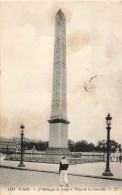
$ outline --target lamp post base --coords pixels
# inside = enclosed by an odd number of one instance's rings
[[[105,176],[113,176],[113,175],[110,170],[111,169],[106,169],[103,173],[102,175]]]
[[[25,167],[24,163],[23,162],[19,162],[21,163],[17,166],[20,167]]]

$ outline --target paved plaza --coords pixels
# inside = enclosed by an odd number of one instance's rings
[[[100,162],[96,163],[90,163],[80,164],[70,165],[68,171],[69,174],[74,175],[93,177],[113,179],[117,179],[122,181],[122,164],[121,164],[118,162],[111,162],[110,165],[111,172],[113,173],[113,176],[105,177],[102,176],[103,171],[104,172],[106,165],[106,163],[104,162]],[[57,164],[39,163],[31,162],[24,162],[25,165],[26,166],[21,169],[25,169],[38,171],[45,172],[50,173],[48,172],[54,173],[58,173],[59,167],[59,165]],[[4,166],[10,168],[18,168],[19,161],[14,161],[4,160],[5,158],[3,155],[1,158],[1,166]]]
[[[75,192],[80,193],[86,191],[86,192],[90,190],[95,192],[95,191],[99,192],[98,191],[102,193],[103,191],[112,192],[118,192],[122,190],[122,175],[121,177],[122,169],[122,164],[115,162],[111,163],[111,170],[114,175],[113,177],[103,177],[102,174],[104,172],[105,168],[105,162],[96,163],[80,164],[71,165],[69,166],[68,175],[69,185],[68,189],[64,186],[63,188],[60,188],[59,183],[59,173],[58,175],[59,165],[57,164],[40,163],[30,162],[24,162],[25,166],[25,167],[21,168],[21,171],[18,167],[19,161],[12,161],[4,160],[4,156],[1,157],[0,168],[0,188],[2,189],[2,193],[0,194],[6,194],[10,195],[19,194],[23,191],[23,189],[27,191],[26,194],[28,195],[28,192],[33,195],[45,192],[52,192],[52,191],[57,189],[61,190],[60,192],[64,191],[62,190],[69,190],[71,195]],[[13,191],[9,194],[9,189],[15,189],[15,194]],[[25,195],[25,191],[24,194]]]
[[[0,186],[7,187],[7,188],[16,187],[39,187],[59,187],[59,175],[57,174],[41,172],[29,171],[12,169],[0,168],[0,175],[2,176],[0,180]],[[118,190],[122,189],[122,183],[121,181],[117,181],[100,179],[86,177],[74,176],[68,175],[69,184],[69,188],[77,188],[75,187],[82,188],[88,187],[91,188],[104,188],[105,190],[117,188]]]

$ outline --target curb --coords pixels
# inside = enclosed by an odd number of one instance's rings
[[[52,171],[41,170],[33,169],[26,168],[16,167],[5,166],[3,165],[4,166],[0,165],[0,168],[14,169],[18,170],[29,171],[42,172],[47,173],[60,174],[58,172]],[[102,179],[111,180],[118,181],[122,181],[122,179],[120,178],[116,178],[108,177],[110,178],[103,176],[95,176],[89,175],[79,174],[69,173],[67,174],[73,176],[86,177],[93,178]]]

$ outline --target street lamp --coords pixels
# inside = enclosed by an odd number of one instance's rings
[[[106,120],[107,128],[106,126],[107,132],[107,155],[106,164],[106,168],[102,175],[105,176],[113,176],[113,175],[110,170],[109,165],[109,160],[110,146],[110,134],[111,126],[110,128],[112,118],[108,112],[107,118],[106,116]]]
[[[23,162],[23,140],[24,130],[22,130],[26,127],[23,126],[23,123],[20,127],[21,129],[20,133],[21,137],[21,160],[19,165],[17,166],[20,167],[25,167],[24,163]]]

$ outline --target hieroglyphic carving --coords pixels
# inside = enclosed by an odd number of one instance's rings
[[[51,119],[60,118],[67,120],[66,102],[66,22],[65,17],[62,11],[60,10],[59,10],[56,15],[55,34],[54,54],[54,59],[53,74],[53,78],[52,101],[52,108]]]

